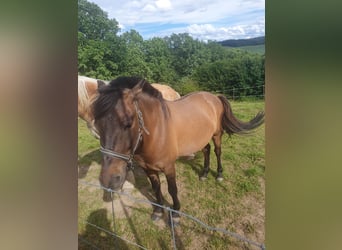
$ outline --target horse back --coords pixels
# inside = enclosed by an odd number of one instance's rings
[[[171,101],[176,100],[180,98],[180,94],[177,92],[172,88],[170,86],[157,83],[152,83],[151,85],[155,88],[161,92],[164,99],[167,100]]]
[[[208,92],[195,92],[180,99],[174,102],[167,103],[170,111],[170,123],[172,124],[171,128],[173,132],[173,136],[176,138],[179,155],[187,155],[199,151],[209,142],[213,135],[217,134],[222,130],[221,123],[223,108],[222,104],[218,97]]]

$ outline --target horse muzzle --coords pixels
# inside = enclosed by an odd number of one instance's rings
[[[99,177],[100,184],[106,189],[110,189],[114,191],[119,191],[122,187],[125,181],[126,176],[125,173],[117,173],[113,174],[101,173]]]
[[[123,185],[125,180],[125,176],[121,175],[122,174],[118,174],[116,175],[112,175],[109,183],[108,188],[113,189],[111,190],[117,191],[121,189]]]
[[[108,185],[103,185],[103,184],[100,178],[100,180],[101,184],[108,189],[110,189],[114,191],[118,191],[121,190],[123,185],[125,181],[125,177],[124,177],[120,175],[112,175],[109,181]],[[105,202],[109,202],[113,200],[113,196],[111,193],[111,191],[104,190],[103,193],[103,199]]]

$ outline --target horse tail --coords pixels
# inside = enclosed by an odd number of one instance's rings
[[[265,115],[263,111],[259,112],[255,117],[248,122],[243,122],[236,118],[233,113],[230,104],[226,98],[223,95],[218,96],[218,97],[222,103],[224,108],[224,112],[222,118],[222,126],[225,131],[226,132],[230,135],[235,134],[247,134],[264,123],[264,117]]]

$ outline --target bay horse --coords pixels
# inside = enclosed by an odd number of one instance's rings
[[[178,157],[188,155],[201,150],[204,154],[204,171],[201,177],[206,177],[209,170],[210,140],[213,139],[217,161],[217,179],[222,181],[221,148],[221,138],[225,130],[229,135],[236,134],[245,134],[260,126],[264,121],[264,112],[260,112],[248,122],[242,122],[234,116],[228,101],[223,95],[216,96],[208,92],[197,92],[191,93],[175,101],[168,101],[163,99],[161,93],[150,85],[146,80],[134,77],[118,77],[108,85],[99,89],[99,95],[93,105],[95,124],[98,129],[100,137],[100,150],[103,154],[103,158],[99,180],[102,186],[114,190],[120,190],[125,181],[127,171],[131,168],[133,159],[144,169],[152,185],[158,204],[163,205],[163,199],[159,176],[159,172],[163,172],[167,178],[168,191],[172,197],[174,210],[180,210],[180,204],[177,193],[175,162]],[[151,216],[153,220],[161,218],[163,210],[155,205]],[[179,215],[175,213],[173,219],[179,219]]]
[[[95,138],[99,139],[98,131],[94,125],[94,118],[93,113],[91,107],[93,102],[96,98],[98,94],[98,88],[108,84],[108,81],[100,80],[78,75],[78,116],[86,122],[88,128],[94,136]],[[180,98],[179,93],[174,90],[174,89],[167,85],[156,83],[152,83],[152,86],[157,89],[161,92],[164,99],[172,101]]]

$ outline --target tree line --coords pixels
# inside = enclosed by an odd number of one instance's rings
[[[204,90],[221,93],[229,96],[262,95],[264,82],[264,70],[265,56],[238,49],[227,49],[215,41],[204,42],[193,38],[187,33],[170,35],[162,38],[156,37],[146,40],[135,30],[131,30],[118,35],[120,29],[116,20],[108,18],[107,14],[97,5],[86,0],[78,0],[78,68],[79,74],[99,79],[110,80],[120,76],[138,76],[146,78],[150,82],[166,83],[174,88],[183,95],[196,90]]]

